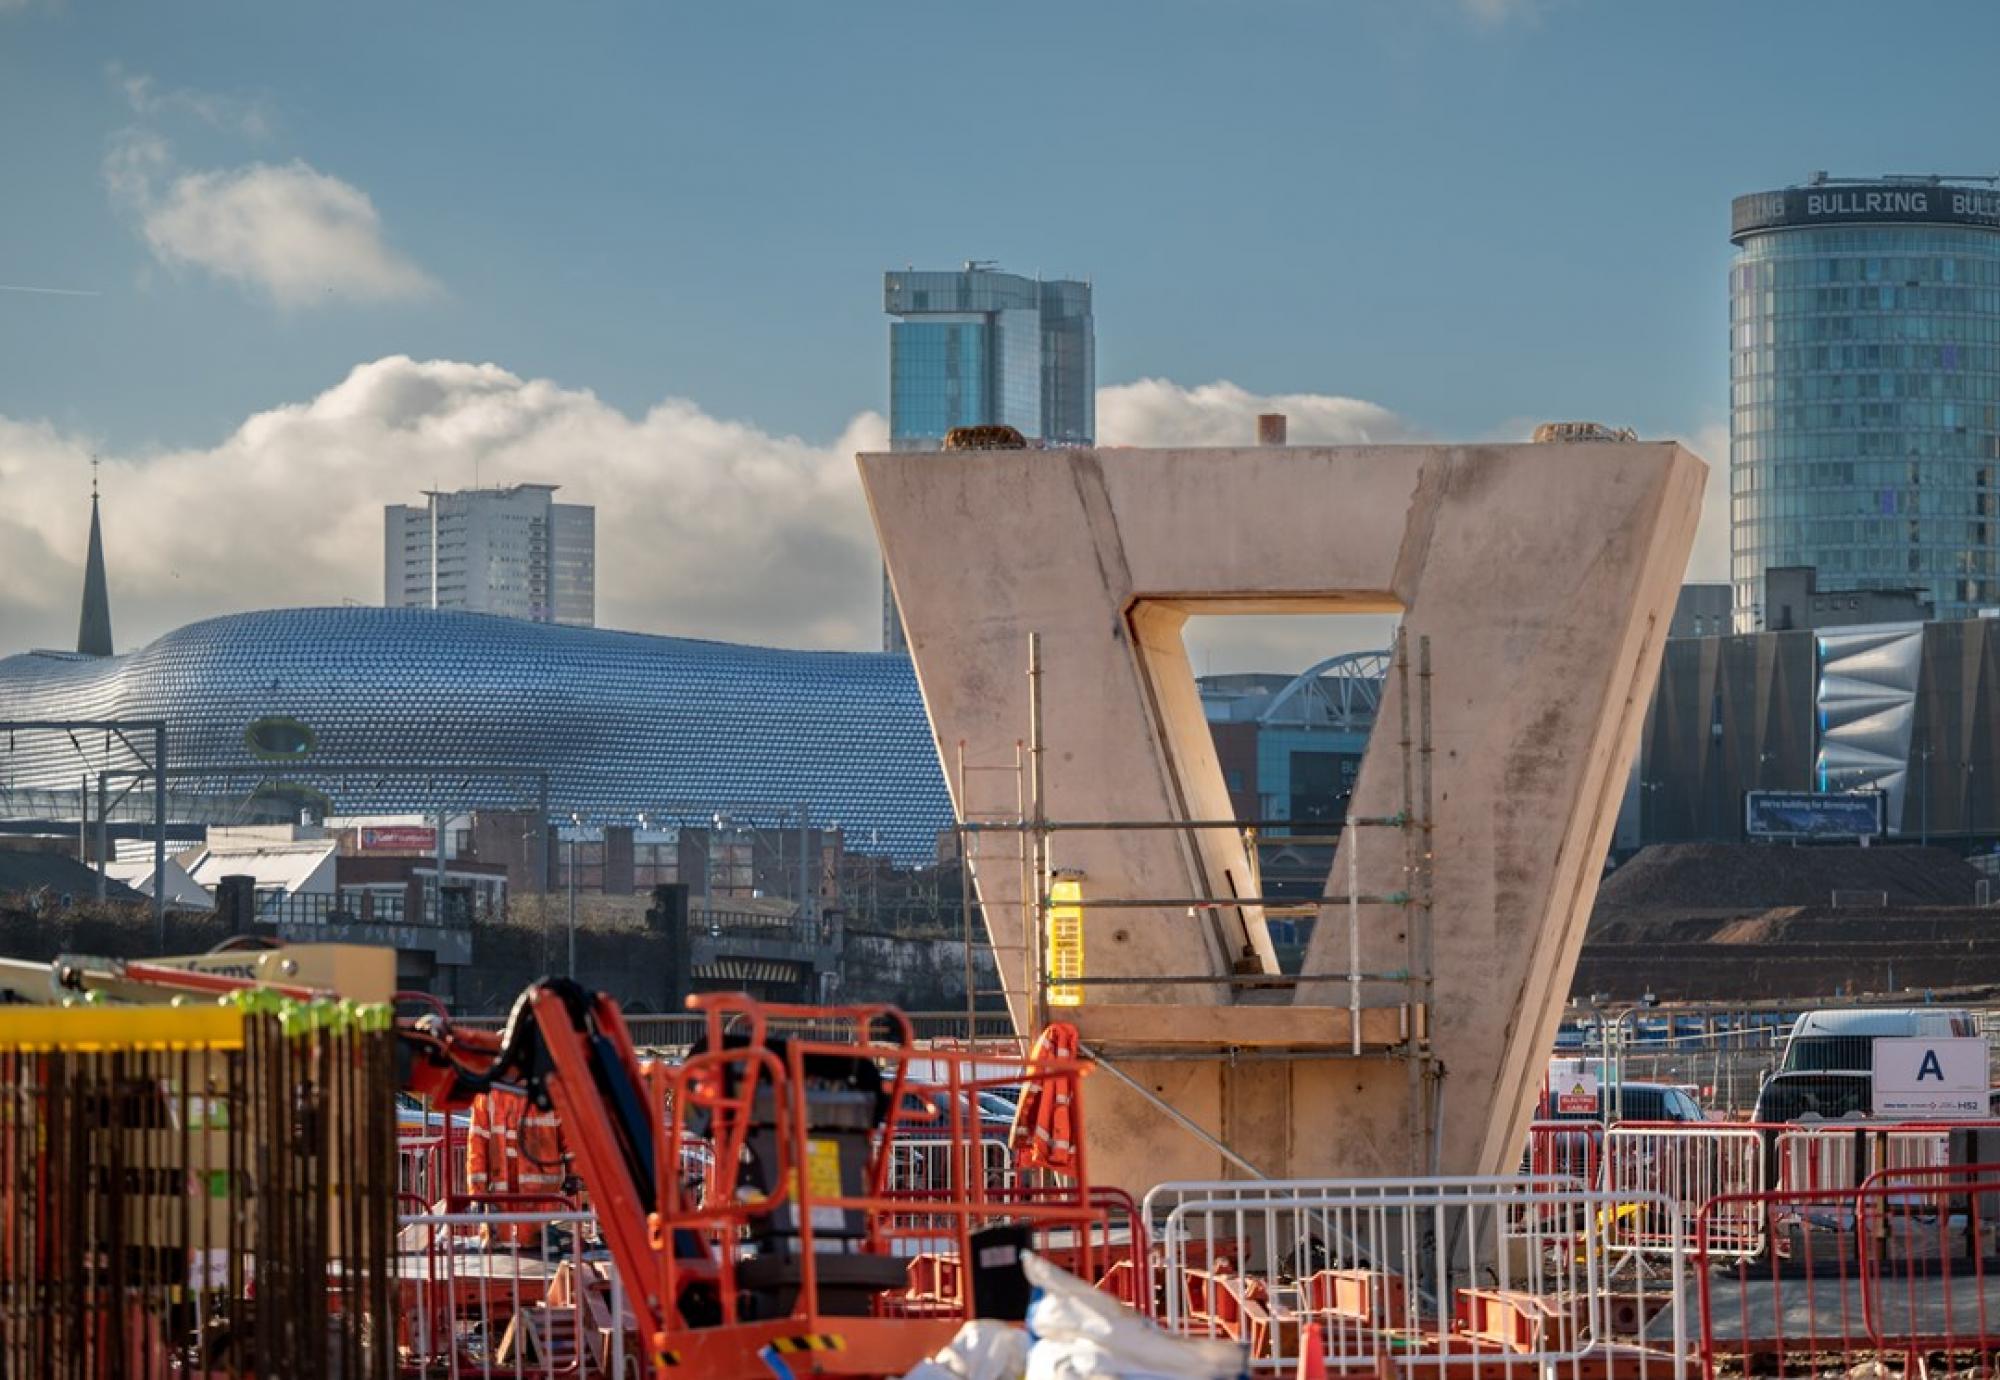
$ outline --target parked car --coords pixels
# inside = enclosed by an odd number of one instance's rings
[[[1872,1101],[1872,1072],[1828,1072],[1811,1069],[1780,1072],[1768,1079],[1759,1093],[1751,1120],[1761,1124],[1785,1123],[1808,1119],[1838,1120],[1868,1115]]]
[[[949,1092],[944,1088],[919,1085],[905,1088],[899,1122],[906,1135],[945,1135],[949,1128]],[[982,1090],[960,1095],[968,1100],[965,1120],[968,1127],[976,1120],[980,1136],[1005,1138],[1011,1128],[1015,1113],[1015,1104],[1000,1094]]]

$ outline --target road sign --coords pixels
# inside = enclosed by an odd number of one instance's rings
[[[1559,1115],[1575,1115],[1596,1116],[1599,1110],[1599,1079],[1595,1072],[1586,1069],[1582,1061],[1571,1059],[1553,1059],[1549,1067],[1549,1085],[1554,1112]]]
[[[1988,1115],[1989,1079],[1989,1045],[1984,1037],[1877,1037],[1873,1042],[1872,1112],[1875,1117],[1906,1120],[1982,1119]]]

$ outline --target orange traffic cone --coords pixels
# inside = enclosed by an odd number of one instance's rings
[[[1320,1327],[1316,1323],[1307,1327],[1302,1334],[1301,1354],[1297,1374],[1297,1380],[1326,1380],[1327,1376],[1323,1339]]]

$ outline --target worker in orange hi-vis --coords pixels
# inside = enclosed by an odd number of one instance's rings
[[[472,1104],[467,1153],[467,1183],[469,1195],[533,1195],[546,1201],[492,1204],[496,1211],[550,1211],[558,1206],[551,1200],[564,1194],[570,1173],[568,1152],[556,1114],[535,1109],[520,1092],[495,1088],[479,1095]],[[517,1223],[483,1228],[485,1243],[531,1248],[541,1245],[542,1230],[533,1224]]]

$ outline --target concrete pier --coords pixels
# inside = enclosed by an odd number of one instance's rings
[[[1276,971],[1259,909],[1086,910],[1087,974],[1162,982],[1090,988],[1077,1025],[1152,1097],[1106,1075],[1090,1080],[1088,1138],[1093,1178],[1127,1186],[1255,1171],[1275,1177],[1505,1170],[1516,1157],[1569,983],[1695,529],[1706,466],[1675,444],[1607,443],[1478,446],[946,452],[863,455],[859,463],[939,749],[964,819],[1012,810],[1015,785],[1002,773],[956,780],[954,762],[1002,763],[1029,732],[1028,640],[1041,636],[1047,816],[1072,821],[1225,819],[1231,812],[1181,635],[1191,614],[1401,612],[1407,637],[1432,649],[1433,912],[1428,942],[1411,941],[1418,906],[1377,903],[1361,908],[1362,971],[1393,974],[1416,962],[1435,976],[1430,1000],[1411,1010],[1408,984],[1380,979],[1364,986],[1366,1052],[1352,1058],[1345,984],[1302,985],[1281,1008],[1269,992],[1200,979]],[[1050,866],[1080,873],[1086,899],[1247,896],[1254,873],[1238,835],[1217,830],[1055,834]],[[975,873],[1017,1023],[1028,1018],[1020,869],[987,865]],[[1359,816],[1393,816],[1404,801],[1398,676],[1391,674],[1350,808]],[[1399,830],[1361,832],[1358,892],[1393,896],[1412,881]],[[1412,1088],[1403,1041],[1426,1030],[1443,1081],[1436,1143],[1423,1143],[1432,1090]],[[1345,908],[1323,913],[1305,972],[1346,974],[1348,923]],[[1189,1131],[1153,1101],[1170,1105],[1232,1153]],[[1330,886],[1345,893],[1349,866],[1339,859]]]

